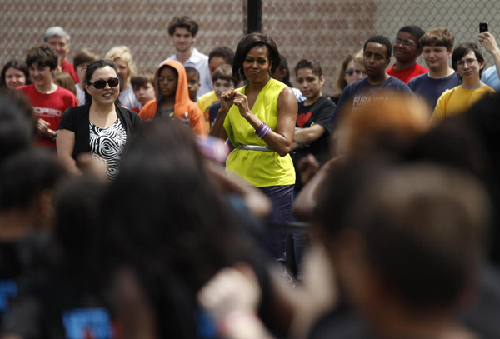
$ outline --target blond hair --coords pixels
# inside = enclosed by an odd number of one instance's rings
[[[133,62],[132,53],[131,55],[130,49],[126,46],[116,46],[112,48],[106,53],[105,59],[111,61],[115,62],[114,61],[119,58],[123,60],[127,63],[129,71],[128,79],[124,79],[127,83],[129,82],[131,77],[135,75],[137,72],[137,68]]]

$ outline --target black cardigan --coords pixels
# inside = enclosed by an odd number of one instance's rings
[[[65,129],[75,133],[75,142],[72,154],[72,158],[76,160],[80,153],[91,152],[90,145],[89,112],[90,104],[81,106],[68,108],[63,114],[57,130]],[[142,121],[137,113],[123,107],[115,106],[118,118],[119,118],[127,134],[127,139],[142,125]]]

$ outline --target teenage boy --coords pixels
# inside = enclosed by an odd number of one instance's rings
[[[49,147],[55,150],[56,144],[54,140],[57,128],[61,119],[62,113],[69,107],[77,106],[77,101],[74,95],[67,89],[60,87],[53,83],[52,76],[56,69],[58,60],[55,51],[47,45],[43,45],[29,50],[27,56],[26,63],[29,69],[31,79],[33,83],[30,85],[19,87],[18,90],[26,94],[30,101],[35,115],[37,119],[37,126],[38,136],[35,142],[35,146],[42,147]]]
[[[341,109],[348,108],[353,111],[373,100],[388,100],[387,94],[389,90],[400,92],[411,93],[410,89],[405,83],[398,79],[387,74],[386,69],[390,62],[391,58],[392,48],[391,43],[388,38],[381,36],[375,36],[368,39],[364,45],[363,50],[363,62],[367,76],[366,78],[348,85],[344,90],[338,102],[336,111],[332,117],[332,121],[336,119]],[[377,96],[377,92],[384,92],[383,97]]]
[[[303,59],[297,63],[295,70],[296,80],[302,93],[306,98],[306,100],[298,103],[298,107],[296,129],[293,139],[293,146],[297,161],[311,153],[321,164],[329,158],[329,136],[332,130],[331,120],[336,106],[332,101],[323,96],[322,91],[322,86],[324,82],[324,78],[322,74],[322,68],[318,62],[313,62]],[[297,176],[298,182],[301,176]]]
[[[221,106],[221,94],[226,91],[232,90],[236,87],[238,83],[238,79],[233,77],[231,65],[227,64],[223,64],[222,66],[218,67],[212,75],[212,84],[217,100],[207,109],[206,116],[207,114],[210,126],[211,127],[217,117],[217,113]]]
[[[206,135],[206,124],[202,114],[197,105],[189,99],[186,70],[179,61],[170,60],[161,65],[157,70],[155,74],[154,80],[156,91],[156,100],[148,102],[142,109],[139,114],[143,121],[147,122],[158,118],[175,119],[188,125],[197,136]]]
[[[424,35],[424,31],[419,26],[404,26],[399,30],[396,38],[393,44],[393,53],[396,59],[396,63],[392,67],[387,70],[388,74],[397,78],[406,83],[412,79],[412,78],[422,74],[428,72],[428,69],[420,65],[416,62],[417,58],[422,54],[422,46],[419,40]]]
[[[67,61],[67,56],[70,50],[70,36],[62,27],[57,26],[48,28],[43,37],[43,41],[56,51],[58,60],[57,66],[61,68],[62,72],[65,72],[70,74],[75,82],[76,85],[79,81],[78,77],[72,64]]]
[[[216,47],[208,54],[208,61],[209,65],[210,75],[212,79],[212,87],[213,85],[213,73],[221,66],[227,64],[232,65],[232,62],[234,55],[233,51],[228,47]],[[220,101],[220,98],[218,98],[214,90],[210,92],[205,94],[198,98],[197,104],[201,111],[205,113],[214,103]]]
[[[469,42],[461,44],[455,48],[452,54],[452,67],[462,77],[462,85],[453,88],[443,93],[438,100],[431,119],[434,123],[446,117],[459,114],[465,111],[488,92],[496,92],[492,88],[488,86],[481,81],[481,76],[485,63],[483,56],[474,42]]]
[[[201,85],[200,82],[200,76],[198,71],[193,67],[185,67],[186,72],[187,76],[187,81],[188,91],[191,101],[196,102],[198,101],[197,93]]]
[[[77,98],[79,105],[83,105],[86,103],[85,92],[85,83],[86,69],[87,65],[91,63],[99,60],[101,58],[97,54],[87,49],[83,49],[82,51],[78,52],[75,56],[73,60],[73,65],[77,73],[79,80],[76,84],[77,94]]]
[[[449,58],[451,57],[454,40],[453,36],[446,28],[438,27],[427,32],[420,38],[420,42],[423,48],[423,56],[430,71],[408,81],[408,85],[414,93],[424,98],[429,104],[432,110],[435,108],[438,99],[444,92],[461,84],[461,79],[458,75],[449,65]]]
[[[198,23],[189,17],[174,17],[168,26],[168,32],[176,48],[176,53],[165,60],[159,65],[161,66],[165,61],[173,60],[181,62],[184,67],[192,67],[196,68],[200,75],[200,80],[201,86],[197,94],[200,96],[211,91],[212,87],[208,65],[208,57],[197,50],[193,45],[197,41]]]
[[[135,75],[131,78],[131,85],[135,96],[142,107],[147,103],[156,99],[155,92],[153,84],[154,80],[154,75],[149,72],[141,74]],[[131,110],[138,112],[140,111],[139,107],[135,107]]]
[[[296,182],[294,188],[295,193],[300,192],[303,186],[301,172],[299,169],[301,160],[311,155],[321,164],[325,162],[330,158],[329,141],[333,126],[331,120],[335,110],[336,106],[333,102],[323,95],[322,90],[324,79],[321,66],[318,62],[312,62],[305,59],[298,62],[294,70],[297,83],[302,94],[307,100],[297,102],[297,115],[295,131],[292,146],[293,151],[291,153],[296,173]],[[297,273],[297,277],[300,281],[303,275],[302,260],[302,254],[308,241],[307,235],[295,233],[292,234],[294,247],[295,261]]]

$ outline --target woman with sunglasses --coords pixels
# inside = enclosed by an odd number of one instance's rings
[[[366,74],[363,62],[362,50],[354,55],[350,54],[346,56],[342,62],[336,84],[339,92],[335,95],[331,97],[331,100],[336,103],[337,103],[344,89],[349,85],[354,82],[361,80],[366,77]]]
[[[86,105],[71,108],[64,112],[58,128],[57,139],[57,156],[70,173],[77,174],[82,173],[77,165],[76,160],[81,153],[91,153],[93,158],[100,160],[106,165],[106,177],[110,180],[117,176],[118,171],[120,155],[130,135],[143,123],[137,113],[123,107],[119,107],[115,103],[119,95],[119,81],[117,75],[117,66],[112,61],[100,60],[88,65],[86,69],[85,85],[86,97]]]

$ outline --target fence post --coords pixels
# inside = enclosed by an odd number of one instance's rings
[[[246,0],[246,5],[247,27],[247,34],[253,32],[262,30],[262,0]]]

